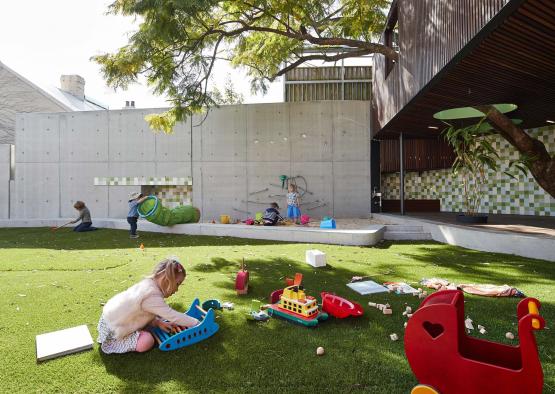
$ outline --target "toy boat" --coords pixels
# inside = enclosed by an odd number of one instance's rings
[[[339,318],[346,318],[351,316],[356,317],[363,315],[363,309],[361,305],[331,293],[323,292],[321,293],[322,301],[322,310],[332,316]]]
[[[296,323],[309,327],[317,326],[319,321],[327,320],[328,314],[320,311],[316,299],[306,295],[302,286],[298,285],[293,285],[285,288],[279,298],[279,302],[270,305],[268,309],[269,316],[277,316],[290,321]]]

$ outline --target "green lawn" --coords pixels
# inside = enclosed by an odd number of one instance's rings
[[[416,383],[405,357],[402,338],[404,318],[401,313],[406,303],[416,309],[418,301],[415,297],[390,294],[359,296],[344,285],[353,275],[370,276],[376,281],[403,280],[416,284],[421,278],[435,276],[458,282],[510,284],[541,300],[548,329],[536,333],[545,375],[545,392],[555,392],[555,339],[552,328],[555,317],[555,267],[553,263],[504,255],[478,252],[430,242],[408,243],[385,243],[373,248],[296,244],[226,238],[142,233],[140,240],[130,240],[126,231],[102,230],[81,235],[64,229],[55,234],[45,228],[29,229],[0,229],[0,314],[0,371],[2,392],[204,392],[339,392],[408,393]],[[192,347],[166,353],[156,349],[144,354],[104,355],[97,349],[37,364],[35,360],[35,335],[87,323],[94,338],[102,303],[148,274],[156,262],[170,255],[179,256],[188,271],[188,277],[178,293],[169,300],[175,309],[184,310],[194,297],[235,302],[236,310],[219,312],[220,331],[212,338]],[[283,277],[302,272],[307,293],[316,296],[323,290],[333,291],[363,305],[366,315],[355,320],[330,320],[312,330],[275,319],[265,323],[248,322],[245,317],[252,298],[265,299],[271,291],[283,287]],[[504,334],[510,330],[516,334],[516,299],[496,299],[466,296],[467,315],[487,329],[486,339],[508,343]],[[246,257],[251,276],[249,296],[235,296],[234,277],[241,257]],[[316,270],[304,263],[305,250],[315,247],[327,253],[329,267]],[[366,305],[370,301],[390,303],[395,313],[387,317]],[[315,356],[317,346],[327,349],[324,357]],[[395,331],[402,339],[393,343],[388,336]],[[146,245],[143,253],[137,246],[142,242]]]

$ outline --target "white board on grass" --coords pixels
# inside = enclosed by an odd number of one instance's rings
[[[93,348],[93,339],[86,325],[82,325],[76,327],[43,334],[36,336],[36,345],[37,361],[43,361]]]
[[[372,294],[376,293],[387,292],[388,290],[387,288],[373,281],[370,280],[366,281],[349,283],[346,285],[358,293],[362,295]]]

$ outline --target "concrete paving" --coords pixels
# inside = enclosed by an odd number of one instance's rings
[[[526,234],[516,232],[502,231],[486,227],[466,226],[456,224],[405,216],[389,214],[373,214],[372,217],[383,223],[387,223],[388,229],[394,225],[407,226],[422,226],[423,232],[430,233],[433,240],[440,242],[476,250],[508,254],[551,261],[555,261],[555,237],[530,233]]]

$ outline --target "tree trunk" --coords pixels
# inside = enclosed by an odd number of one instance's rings
[[[492,106],[477,106],[475,108],[484,113],[492,124],[503,138],[504,138],[520,152],[520,154],[530,159],[526,164],[532,175],[539,185],[548,193],[555,198],[555,158],[551,157],[544,144],[540,141],[532,137],[522,129],[514,124],[509,118]]]

